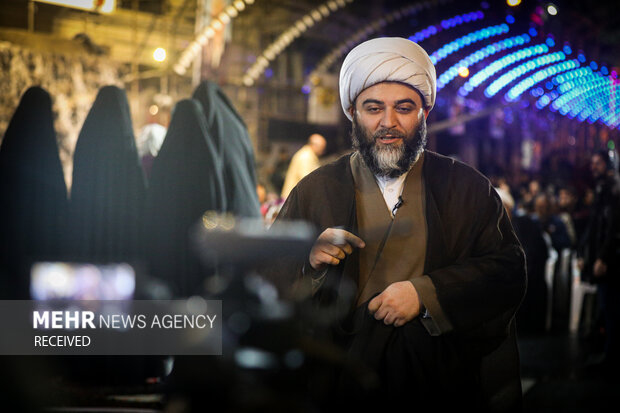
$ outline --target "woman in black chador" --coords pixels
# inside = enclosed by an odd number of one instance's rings
[[[73,182],[71,193],[72,247],[73,259],[84,261],[108,262],[121,261],[134,261],[141,252],[140,234],[146,186],[135,143],[126,92],[114,86],[106,86],[100,90],[83,126],[77,141],[74,157]]]
[[[65,221],[67,210],[67,192],[53,125],[52,104],[49,94],[41,87],[31,87],[23,95],[5,133],[0,150],[0,275],[1,279],[0,298],[28,298],[29,273],[32,262],[58,259],[63,247]]]
[[[194,92],[193,97],[201,103],[205,115],[209,135],[215,146],[219,158],[223,160],[223,177],[226,191],[227,203],[227,210],[237,216],[260,218],[260,207],[256,190],[256,182],[255,161],[252,145],[244,122],[222,90],[214,83],[210,81],[203,81]]]
[[[148,251],[149,273],[157,278],[166,282],[175,296],[185,296],[201,293],[205,272],[191,242],[190,235],[191,228],[200,222],[201,216],[207,211],[226,211],[226,200],[222,176],[222,162],[217,153],[209,134],[200,103],[192,99],[185,99],[177,103],[173,112],[171,122],[161,148],[153,163],[147,199],[146,236]]]

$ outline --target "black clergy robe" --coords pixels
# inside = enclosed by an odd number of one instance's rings
[[[356,328],[356,334],[335,341],[343,344],[351,356],[377,371],[380,380],[388,380],[391,388],[381,393],[388,396],[413,397],[416,403],[431,407],[470,406],[492,411],[514,411],[520,408],[521,397],[518,358],[514,328],[514,315],[524,295],[526,283],[524,254],[499,197],[488,180],[473,168],[447,157],[426,150],[422,174],[425,191],[425,213],[428,231],[424,273],[432,281],[436,298],[419,293],[433,320],[433,306],[440,306],[442,314],[435,322],[422,324],[419,317],[399,328],[384,325],[367,314],[367,301],[356,309],[353,300],[357,286],[358,254],[354,252],[337,266],[329,268],[323,281],[312,295],[318,319],[333,316],[334,332],[343,330],[338,315],[348,312],[347,319],[364,320]],[[288,220],[305,220],[315,224],[319,233],[330,227],[339,227],[357,234],[355,188],[348,155],[311,173],[294,188],[281,210],[275,225]],[[274,281],[280,288],[294,282],[295,298],[299,300],[313,291],[311,277],[302,272],[304,261],[282,256],[282,265]],[[353,390],[349,394],[359,398],[365,393]]]

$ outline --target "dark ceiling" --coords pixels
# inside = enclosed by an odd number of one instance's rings
[[[588,56],[612,67],[620,67],[620,16],[614,1],[552,0],[560,12],[555,16],[544,16],[545,31],[554,34],[559,41],[568,41],[576,48],[584,51]],[[422,1],[382,0],[355,0],[304,34],[303,38],[297,39],[290,47],[300,47],[305,54],[321,56],[359,28],[408,4],[422,3]],[[452,1],[439,1],[444,4],[419,13],[419,18],[405,19],[382,30],[378,35],[406,35],[417,26],[422,27],[429,18],[441,19],[449,17],[459,12],[480,8],[484,2],[492,9],[505,11],[510,9],[526,21],[537,7],[545,8],[550,1],[532,0],[523,0],[519,6],[509,9],[504,0],[489,0],[485,2],[468,0]],[[279,30],[326,1],[306,0],[255,0],[254,4],[246,9],[238,18],[249,18],[253,15],[268,16],[268,23],[262,29],[265,36],[277,36]],[[26,29],[28,24],[28,0],[0,0],[0,27]],[[131,10],[136,7],[141,11],[158,14],[167,12],[171,2],[164,0],[118,0],[118,7]],[[62,14],[64,8],[38,3],[34,30],[45,33],[51,30],[53,19]],[[194,9],[196,0],[185,0]],[[183,2],[176,1],[175,6]]]

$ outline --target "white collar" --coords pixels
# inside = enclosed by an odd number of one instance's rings
[[[381,191],[385,201],[387,207],[391,214],[394,209],[394,207],[399,201],[399,199],[402,194],[404,187],[404,183],[407,176],[409,172],[406,172],[399,176],[394,178],[381,176],[375,176],[375,179]]]

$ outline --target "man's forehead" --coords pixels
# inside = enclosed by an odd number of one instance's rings
[[[392,81],[388,81],[375,84],[363,90],[357,97],[356,102],[362,102],[367,99],[371,99],[383,101],[396,101],[404,99],[411,99],[420,106],[423,104],[424,100],[420,92],[408,84]]]

